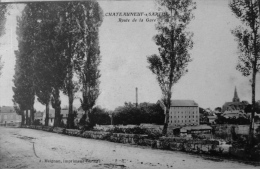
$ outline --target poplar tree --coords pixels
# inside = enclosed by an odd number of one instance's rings
[[[34,76],[33,74],[34,70],[33,64],[34,62],[32,57],[34,42],[33,24],[30,18],[30,13],[23,11],[21,18],[17,18],[17,31],[18,49],[15,53],[16,58],[15,73],[13,81],[14,82],[13,93],[14,91],[13,100],[14,104],[16,105],[22,114],[22,120],[26,119],[26,123],[28,126],[30,121],[33,122],[33,116],[34,108],[33,108],[35,96],[35,91],[33,82]],[[30,115],[31,119],[29,120],[28,114],[28,110],[30,110]],[[26,111],[26,117],[24,117],[24,111]]]
[[[256,75],[260,69],[260,59],[259,55],[260,49],[260,43],[259,28],[260,24],[259,19],[260,19],[259,14],[259,5],[257,0],[233,0],[228,4],[233,14],[241,21],[241,25],[236,27],[232,32],[238,44],[238,60],[239,62],[236,69],[241,72],[243,76],[251,76],[251,81],[250,79],[252,91],[252,104],[251,119],[249,135],[249,144],[252,145],[253,135],[254,137],[254,131],[253,127],[256,104],[255,97]]]
[[[153,39],[158,47],[159,55],[155,54],[147,57],[147,60],[149,64],[148,68],[154,73],[161,89],[163,98],[162,99],[166,107],[165,124],[164,122],[163,134],[166,134],[168,126],[169,120],[169,113],[171,105],[172,89],[173,85],[177,83],[180,78],[188,71],[187,66],[191,59],[189,52],[193,47],[193,43],[192,39],[193,33],[186,30],[187,26],[194,17],[192,11],[196,8],[196,4],[191,0],[157,0],[158,8],[160,12],[163,12],[163,15],[159,15],[157,19],[156,29],[158,33]]]
[[[96,1],[89,1],[83,9],[82,15],[85,20],[78,21],[78,25],[80,29],[82,36],[84,37],[82,42],[79,44],[80,48],[79,47],[78,53],[79,57],[81,57],[83,61],[82,66],[79,70],[80,80],[82,86],[81,90],[82,92],[81,107],[85,112],[88,119],[88,116],[96,102],[97,99],[100,93],[99,91],[100,77],[100,71],[98,67],[101,61],[99,41],[99,28],[103,20],[103,12],[99,5]]]
[[[75,96],[75,94],[79,89],[80,82],[83,86],[81,91],[85,93],[82,101],[83,107],[88,109],[93,107],[93,100],[96,100],[99,93],[98,88],[99,83],[98,78],[100,77],[99,72],[97,68],[100,62],[98,39],[98,28],[102,21],[102,11],[97,1],[93,0],[92,1],[80,2],[68,2],[64,8],[61,17],[61,28],[67,44],[67,48],[65,50],[65,56],[70,64],[67,69],[67,76],[64,85],[64,93],[68,95],[69,99],[69,111],[68,126],[70,129],[73,125],[73,103]],[[76,74],[79,78],[79,82],[73,81],[73,78]]]

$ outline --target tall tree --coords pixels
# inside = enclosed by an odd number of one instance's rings
[[[7,9],[7,5],[5,4],[0,4],[0,38],[3,34],[4,36],[5,30],[6,17]],[[2,71],[1,71],[3,67],[3,63],[1,61],[1,55],[0,58],[0,76],[1,78]]]
[[[101,10],[98,4],[95,0],[91,1],[81,2],[68,2],[61,13],[61,23],[60,27],[62,28],[63,34],[66,39],[64,40],[67,44],[67,48],[65,50],[65,55],[70,64],[67,70],[67,76],[64,85],[64,93],[68,95],[69,99],[69,110],[68,127],[72,126],[73,120],[73,106],[74,94],[79,88],[79,84],[73,80],[74,75],[77,73],[81,79],[82,84],[87,82],[84,82],[91,77],[83,78],[93,73],[95,65],[99,65],[99,57],[98,34],[98,28],[101,24],[101,20],[99,14]],[[96,78],[98,80],[99,72],[96,68],[95,71]],[[91,98],[85,98],[83,102],[86,100]],[[96,87],[92,90],[96,91]],[[88,73],[90,69],[92,72]],[[98,81],[95,83],[98,84]],[[89,81],[86,83],[90,83]],[[93,81],[92,84],[93,89]],[[90,93],[93,95],[94,93]],[[90,88],[90,86],[87,87]]]
[[[16,58],[15,73],[13,81],[14,83],[13,91],[14,91],[13,101],[15,105],[19,107],[20,112],[26,111],[26,118],[23,118],[24,114],[22,114],[22,119],[26,119],[26,124],[28,125],[30,121],[33,122],[33,114],[34,110],[33,105],[34,105],[35,93],[33,81],[34,77],[32,72],[34,72],[33,62],[32,58],[34,42],[33,37],[33,23],[31,23],[30,18],[30,13],[29,13],[24,10],[21,17],[17,19],[17,30],[18,50],[15,52]],[[31,119],[29,120],[28,114],[28,110],[30,110],[30,115]]]
[[[253,121],[255,113],[255,103],[256,105],[255,97],[256,75],[260,69],[260,59],[259,55],[260,47],[260,38],[258,30],[259,30],[259,18],[260,20],[259,13],[259,9],[258,5],[259,5],[257,0],[232,0],[229,4],[229,6],[234,15],[241,21],[242,25],[239,26],[232,30],[232,33],[235,37],[235,39],[238,43],[238,47],[239,53],[238,58],[239,62],[236,68],[243,74],[241,75],[247,76],[251,75],[252,79],[250,80],[252,89],[252,105],[250,129],[249,143],[252,145],[253,135],[253,125],[254,121]]]
[[[82,94],[81,105],[83,110],[87,113],[89,113],[95,104],[100,92],[99,93],[99,88],[100,80],[99,82],[100,75],[100,71],[98,68],[101,58],[100,54],[99,39],[98,35],[100,26],[103,20],[103,12],[99,5],[96,1],[91,1],[87,3],[82,9],[81,18],[85,18],[85,19],[77,21],[82,35],[84,37],[82,42],[78,44],[78,55],[83,61],[83,67],[79,70],[80,76],[80,81],[82,84]]]
[[[159,11],[164,12],[164,15],[159,15],[157,19],[158,21],[156,28],[158,30],[158,34],[153,38],[157,46],[159,46],[159,55],[154,54],[146,58],[149,64],[149,68],[156,77],[157,80],[162,91],[163,101],[166,107],[165,123],[164,125],[163,134],[167,133],[168,124],[169,120],[169,114],[171,103],[172,91],[172,87],[187,71],[187,65],[191,60],[190,56],[189,51],[193,47],[193,43],[192,38],[193,34],[186,30],[187,26],[194,17],[192,11],[196,8],[196,4],[191,0],[157,0],[159,7]]]
[[[66,48],[64,48],[64,57],[65,57],[68,64],[66,68],[66,77],[64,81],[63,90],[64,94],[68,95],[69,111],[67,122],[67,128],[71,128],[75,125],[73,125],[74,121],[73,106],[75,95],[79,88],[78,82],[74,80],[74,76],[76,71],[75,69],[80,66],[77,65],[82,64],[82,63],[77,56],[77,45],[78,43],[83,37],[80,36],[80,33],[77,22],[77,13],[81,13],[83,11],[77,10],[77,8],[87,2],[65,2],[60,4],[59,16],[60,20],[59,29],[62,36],[64,38],[63,41],[66,45]]]
[[[37,35],[35,39],[36,46],[35,51],[36,61],[35,65],[36,73],[36,86],[35,84],[37,98],[42,104],[46,105],[46,125],[48,125],[48,117],[49,103],[51,102],[52,106],[55,110],[55,115],[54,126],[59,126],[60,113],[61,109],[60,104],[61,104],[60,97],[60,90],[62,89],[67,72],[66,71],[69,63],[64,55],[64,51],[68,45],[64,41],[63,33],[60,28],[60,13],[63,9],[61,3],[53,2],[46,2],[44,3],[31,4],[31,6],[34,10],[38,25],[36,28],[38,30]]]

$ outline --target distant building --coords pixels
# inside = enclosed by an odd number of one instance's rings
[[[200,125],[196,126],[189,126],[183,127],[180,129],[180,133],[181,135],[190,134],[211,134],[212,130],[212,127],[211,127],[207,125]]]
[[[236,87],[235,86],[234,96],[232,100],[232,102],[227,102],[223,105],[222,109],[222,113],[225,113],[223,112],[227,111],[231,112],[237,110],[245,112],[244,111],[244,110],[249,103],[246,101],[241,101],[240,103],[240,100],[238,96]]]
[[[237,118],[242,117],[247,118],[246,113],[245,115],[244,111],[240,110],[235,110],[231,111],[225,111],[222,115],[223,117],[228,118]]]
[[[217,118],[218,117],[214,114],[212,115],[207,116],[209,124],[215,124],[216,122],[215,121]]]
[[[14,107],[10,106],[3,106],[1,107],[0,108],[0,125],[18,125],[20,124],[22,119],[20,114],[19,116],[15,111]]]
[[[199,108],[197,103],[194,102],[196,101],[190,100],[172,100],[171,102],[171,106],[169,114],[169,126],[186,126],[199,125],[199,118],[200,120],[199,113]]]
[[[61,112],[60,113],[62,116],[62,120],[63,124],[67,124],[67,120],[69,111],[69,108],[67,107],[63,107],[65,108],[61,108]],[[53,126],[54,125],[55,113],[55,109],[49,109],[49,126]],[[77,123],[81,117],[82,116],[81,111],[80,112],[78,108],[78,110],[74,107],[73,106],[73,111],[77,111],[77,116],[74,121],[76,122],[74,123]],[[43,116],[42,124],[45,124],[46,113],[46,109],[45,111],[44,109]]]
[[[199,110],[198,104],[195,101],[191,100],[172,100],[169,114],[169,120],[168,124],[169,128],[172,128],[184,126],[195,126],[200,124],[199,119],[200,119]],[[165,111],[165,107],[164,104],[160,101],[158,101],[158,102]]]
[[[34,118],[35,122],[36,120],[40,120],[38,121],[42,124],[44,124],[43,121],[43,112],[38,111],[34,114]]]

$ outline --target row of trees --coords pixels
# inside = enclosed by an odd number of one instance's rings
[[[127,103],[127,102],[123,105],[125,106],[121,106],[117,107],[114,111],[109,111],[99,106],[94,107],[90,114],[89,112],[89,123],[83,120],[87,117],[86,116],[81,118],[79,122],[79,126],[82,127],[91,127],[97,125],[95,124],[104,125],[110,125],[111,123],[114,125],[140,125],[141,123],[145,123],[162,125],[164,122],[165,117],[164,112],[160,105],[159,104],[147,103],[146,102],[142,103],[141,103],[137,106],[131,102]]]
[[[75,97],[75,93],[80,90],[82,93],[81,106],[87,114],[93,107],[99,94],[100,72],[98,68],[101,60],[98,34],[100,26],[103,20],[103,13],[98,3],[94,0],[90,1],[72,2],[47,2],[27,3],[22,13],[22,16],[17,18],[18,24],[17,23],[18,50],[15,52],[16,60],[13,91],[14,91],[13,101],[17,109],[22,114],[22,123],[24,123],[24,111],[26,111],[26,119],[28,119],[28,111],[33,112],[35,98],[46,107],[46,114],[45,125],[48,125],[49,117],[49,108],[50,102],[55,111],[55,118],[54,125],[59,127],[60,112],[61,108],[60,93],[61,91],[68,96],[69,103],[68,128],[73,127],[73,102]],[[33,121],[33,113],[30,114],[31,121]]]

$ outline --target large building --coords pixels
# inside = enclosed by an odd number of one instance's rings
[[[232,102],[226,102],[222,107],[222,113],[229,112],[233,113],[234,112],[244,112],[244,110],[249,103],[246,101],[241,101],[240,103],[240,100],[238,96],[236,87],[235,86],[234,96],[232,100]]]
[[[199,118],[200,120],[199,113],[199,109],[198,105],[195,101],[191,100],[172,100],[171,102],[171,106],[169,114],[169,127],[188,126],[194,126],[199,125]]]
[[[19,125],[21,122],[21,115],[19,115],[17,114],[12,106],[4,106],[0,107],[0,125],[5,125],[3,126],[12,125]]]

